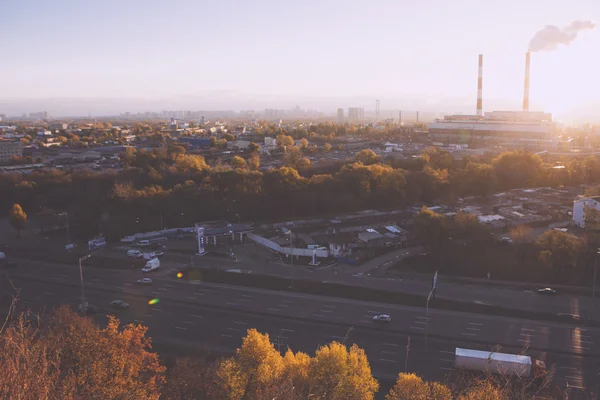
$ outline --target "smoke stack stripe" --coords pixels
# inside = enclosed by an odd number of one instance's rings
[[[483,113],[482,108],[482,91],[483,87],[482,83],[483,79],[483,56],[481,53],[479,56],[478,84],[477,97],[477,116],[482,116]]]
[[[526,55],[525,75],[524,88],[523,109],[524,113],[529,111],[529,98],[530,76],[530,52],[527,52]]]

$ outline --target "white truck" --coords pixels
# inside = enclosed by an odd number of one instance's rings
[[[127,256],[129,257],[136,258],[140,258],[144,255],[138,250],[132,249],[127,251]]]
[[[150,272],[159,268],[160,266],[160,262],[158,258],[154,258],[147,261],[143,269],[142,268],[142,272]]]
[[[545,372],[545,364],[542,360],[533,359],[529,356],[474,350],[468,349],[456,348],[455,355],[455,366],[458,368],[476,371],[489,372],[497,374],[530,378],[537,378]]]

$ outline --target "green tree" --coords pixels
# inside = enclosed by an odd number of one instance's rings
[[[504,188],[513,188],[530,187],[535,185],[541,171],[542,161],[540,157],[529,152],[520,150],[516,151],[506,152],[501,154],[492,160],[492,164],[500,185]]]
[[[446,218],[442,215],[435,212],[424,206],[414,219],[414,223],[415,233],[419,242],[423,243],[433,250],[436,250],[448,236],[448,230]]]
[[[570,268],[575,266],[579,253],[582,248],[582,243],[580,239],[573,235],[557,230],[548,230],[539,237],[536,242],[540,249],[539,258],[547,265],[553,268],[557,271],[563,268]]]
[[[23,210],[19,204],[13,204],[9,217],[10,225],[16,230],[19,237],[21,236],[21,232],[24,228],[27,222],[27,214]]]

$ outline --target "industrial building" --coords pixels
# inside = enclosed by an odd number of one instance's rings
[[[19,140],[10,140],[0,139],[0,164],[4,164],[9,162],[14,157],[23,157],[23,143]]]
[[[523,105],[523,111],[495,111],[483,113],[483,56],[479,54],[479,66],[476,115],[449,115],[428,124],[430,134],[437,135],[462,135],[468,137],[490,138],[516,141],[525,140],[535,142],[527,142],[536,144],[537,140],[544,141],[545,148],[560,147],[559,141],[555,141],[557,134],[557,127],[550,113],[529,111],[530,54],[526,53],[526,60]]]
[[[578,199],[574,201],[573,206],[573,221],[576,226],[583,228],[585,228],[585,219],[586,209],[590,208],[599,212],[600,212],[600,196],[594,196],[592,197],[583,197]]]

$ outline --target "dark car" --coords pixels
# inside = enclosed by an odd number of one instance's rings
[[[557,294],[556,293],[556,290],[551,288],[541,288],[537,290],[538,294],[553,295]]]

